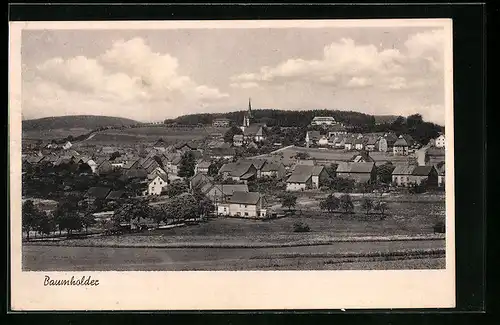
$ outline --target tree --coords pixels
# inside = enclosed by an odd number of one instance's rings
[[[281,204],[283,208],[287,208],[289,211],[294,207],[296,206],[297,196],[294,194],[290,193],[286,193],[282,196],[281,200]]]
[[[320,202],[320,207],[322,210],[326,210],[331,213],[332,212],[336,210],[340,207],[340,201],[337,197],[332,194],[329,194],[325,199]]]
[[[90,227],[96,224],[96,222],[95,218],[91,212],[90,211],[86,211],[88,212],[83,213],[81,221],[82,221],[82,225],[85,229],[85,232],[88,233],[88,227]]]
[[[46,212],[40,211],[37,224],[36,229],[40,234],[44,235],[48,235],[55,230],[55,226],[53,218],[48,214]]]
[[[223,166],[224,162],[222,159],[219,159],[219,160],[212,162],[208,169],[208,176],[214,176],[218,175],[218,173],[221,167]]]
[[[151,207],[150,215],[152,219],[156,222],[157,228],[159,227],[161,222],[164,221],[166,222],[167,220],[167,216],[163,207],[155,206],[153,207]]]
[[[234,135],[239,135],[243,134],[243,131],[239,128],[235,126],[232,126],[224,135],[224,142],[228,143],[232,143]]]
[[[388,162],[380,166],[376,167],[377,179],[382,183],[388,184],[391,183],[392,179],[392,173],[395,168],[395,166],[390,162]]]
[[[310,158],[310,156],[308,152],[307,152],[297,152],[294,157],[296,158],[294,159],[305,160]]]
[[[205,197],[198,201],[198,212],[200,216],[205,217],[212,213],[215,209],[215,205],[213,203],[209,198],[205,196]]]
[[[23,203],[22,210],[22,227],[25,232],[26,232],[27,236],[27,240],[29,241],[30,239],[29,235],[30,231],[35,229],[37,220],[38,212],[35,206],[34,205],[32,200],[28,200]]]
[[[111,161],[112,161],[121,156],[120,152],[116,151],[112,153],[109,159]]]
[[[167,186],[165,192],[169,197],[174,197],[178,196],[183,193],[185,193],[188,191],[188,187],[184,181],[180,180],[174,180],[168,185]]]
[[[371,198],[367,197],[365,197],[362,201],[362,205],[361,203],[362,209],[366,211],[366,215],[368,215],[370,211],[371,211],[374,206],[373,200]]]
[[[354,210],[354,205],[352,201],[351,196],[348,194],[343,194],[340,198],[340,206],[342,210],[344,210],[345,213],[352,213]]]
[[[191,151],[187,151],[182,155],[177,175],[180,177],[187,178],[191,177],[195,174],[194,173],[196,163],[194,155]]]
[[[379,211],[383,216],[388,208],[387,203],[383,201],[377,201],[379,202],[375,203],[373,208],[375,211]]]

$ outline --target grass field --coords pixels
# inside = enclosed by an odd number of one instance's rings
[[[22,140],[44,140],[61,139],[70,136],[78,136],[87,133],[91,131],[90,129],[80,128],[75,128],[71,129],[65,129],[43,130],[34,130],[22,131]]]
[[[278,269],[293,270],[310,269],[401,269],[424,268],[444,268],[444,256],[440,254],[423,254],[413,258],[381,256],[376,258],[369,254],[382,255],[400,251],[411,251],[416,249],[431,252],[444,247],[444,241],[402,241],[400,242],[371,242],[337,243],[330,245],[275,248],[181,248],[130,248],[27,246],[23,246],[23,269],[29,271],[99,271],[120,270],[135,271],[158,270],[274,270]]]

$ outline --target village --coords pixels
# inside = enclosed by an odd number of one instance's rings
[[[315,204],[321,209],[338,210],[353,214],[354,206],[350,194],[362,193],[365,200],[359,204],[368,212],[383,214],[388,205],[381,197],[394,192],[419,193],[427,191],[445,191],[445,135],[441,134],[424,145],[415,141],[407,134],[396,135],[392,133],[350,133],[345,125],[328,116],[314,117],[310,123],[311,130],[307,131],[302,144],[284,146],[280,143],[271,143],[272,152],[251,156],[271,135],[265,124],[253,123],[251,101],[241,124],[235,128],[233,121],[222,118],[213,120],[213,129],[222,131],[209,134],[204,140],[169,143],[161,138],[152,143],[142,145],[140,150],[133,146],[117,146],[85,147],[83,142],[58,144],[54,142],[25,148],[23,152],[23,187],[24,203],[30,198],[38,198],[40,202],[61,202],[57,204],[36,204],[32,207],[48,221],[37,224],[34,220],[25,224],[27,239],[30,233],[41,236],[63,231],[70,233],[89,228],[111,233],[152,228],[172,228],[172,223],[185,225],[187,220],[193,222],[214,217],[258,219],[269,219],[303,213],[297,202],[316,193],[337,193],[332,207],[327,207],[327,198],[319,198]],[[58,220],[57,214],[68,214],[70,209],[68,201],[76,200],[72,216],[79,221]],[[59,174],[73,175],[72,181],[65,179],[59,184],[47,184]],[[296,231],[308,226],[295,225]],[[230,132],[236,133],[227,141]],[[142,208],[130,209],[135,205]]]

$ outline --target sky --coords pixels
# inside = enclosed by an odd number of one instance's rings
[[[379,115],[408,115],[418,113],[426,120],[444,125],[444,30],[438,27],[322,27],[318,28],[184,29],[138,30],[23,30],[21,50],[22,70],[22,112],[25,119],[67,115],[101,115],[131,118],[142,122],[156,121],[192,113],[214,113],[245,110],[251,96],[253,109],[267,108],[290,110],[318,109],[347,110]]]

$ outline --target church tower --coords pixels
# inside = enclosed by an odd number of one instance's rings
[[[250,119],[252,118],[251,103],[251,98],[249,98],[248,106],[248,110],[244,117],[243,122],[243,126],[244,128],[250,126]]]

